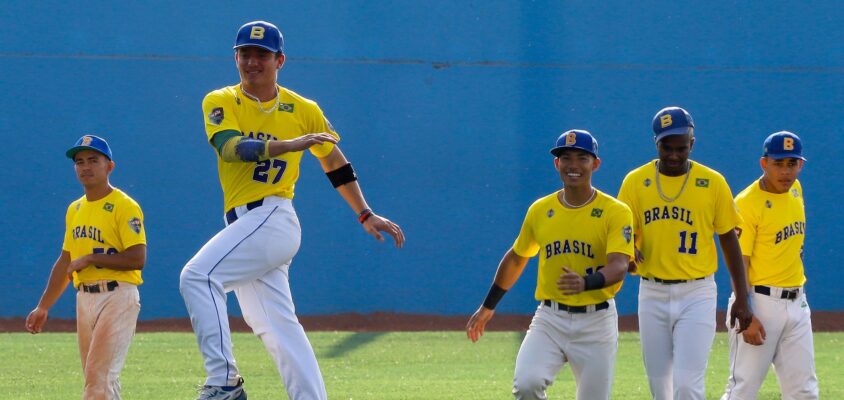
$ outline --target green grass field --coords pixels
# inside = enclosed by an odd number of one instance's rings
[[[509,399],[515,357],[523,333],[487,333],[480,342],[473,344],[460,332],[384,333],[317,332],[308,334],[316,351],[331,399]],[[0,365],[0,393],[7,393],[6,397],[32,400],[80,398],[82,379],[75,334],[51,333],[37,335],[0,333],[0,348],[5,362]],[[201,360],[193,335],[188,333],[145,333],[136,335],[121,378],[123,399],[155,400],[194,399],[196,386],[202,383],[204,376]],[[235,352],[250,399],[287,399],[275,369],[257,338],[250,334],[234,334]],[[648,399],[648,393],[637,333],[623,333],[620,340],[613,394],[614,399]],[[817,333],[815,337],[816,359],[822,399],[844,399],[844,376],[838,369],[844,361],[844,333]],[[719,398],[727,378],[727,344],[725,334],[719,333],[714,344],[707,374],[707,398]],[[549,397],[555,399],[574,399],[574,383],[570,368],[564,367],[555,384],[549,388]],[[780,399],[776,379],[771,371],[760,393],[759,399]]]

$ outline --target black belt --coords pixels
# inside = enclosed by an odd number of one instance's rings
[[[233,208],[228,210],[225,214],[226,221],[230,224],[234,223],[238,218],[235,208]],[[263,205],[263,198],[246,204],[247,211],[254,209]]]
[[[671,285],[672,284],[686,283],[692,281],[702,280],[706,279],[706,277],[696,278],[688,280],[676,279],[678,280],[666,280],[666,279],[642,277],[642,279],[649,281],[652,281],[658,283]]]
[[[87,293],[91,293],[110,292],[114,290],[118,287],[118,281],[109,281],[105,283],[105,288],[103,291],[100,283],[87,285],[85,284],[80,284],[79,289],[80,290]]]
[[[793,300],[797,298],[801,289],[793,289],[789,290],[785,289],[781,289],[780,299],[784,299]],[[760,294],[771,296],[771,291],[772,293],[771,287],[765,286],[754,286],[754,292]]]
[[[551,307],[556,304],[558,310],[566,311],[570,313],[584,313],[588,312],[589,306],[571,306],[546,299],[541,302],[546,306]],[[603,310],[609,308],[609,302],[605,301],[601,303],[595,304],[595,311]]]

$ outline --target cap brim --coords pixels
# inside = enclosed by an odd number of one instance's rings
[[[233,46],[233,49],[237,49],[243,47],[258,47],[274,53],[279,53],[283,51],[275,49],[274,49],[268,46],[260,44],[250,43],[245,43],[247,44],[242,44]]]
[[[107,154],[96,148],[89,146],[76,146],[66,151],[66,155],[69,159],[73,160],[76,154],[81,151],[86,150],[91,150],[99,153],[103,155],[107,158],[111,159]]]
[[[780,154],[766,154],[765,156],[771,159],[778,160],[789,158],[793,158],[798,159],[805,161],[806,161],[806,158],[799,154],[791,153],[782,153]]]
[[[667,130],[655,136],[655,139],[657,142],[664,138],[668,136],[684,135],[688,135],[690,132],[690,127],[678,127],[680,128],[675,128]]]
[[[563,150],[569,149],[582,151],[592,155],[597,158],[599,156],[593,152],[586,149],[580,147],[568,146],[558,146],[560,147],[555,147],[550,150],[550,153],[555,157],[559,157]]]

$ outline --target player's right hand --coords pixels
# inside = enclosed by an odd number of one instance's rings
[[[306,150],[313,146],[322,144],[326,142],[336,144],[339,140],[334,136],[327,133],[313,133],[311,134],[307,134],[293,139],[280,141],[284,143],[285,152],[293,152]]]
[[[480,306],[478,310],[473,314],[467,323],[466,330],[468,338],[473,342],[477,342],[483,334],[487,323],[494,315],[495,311],[484,307],[485,306]]]
[[[764,327],[758,319],[753,315],[750,325],[742,333],[744,341],[749,344],[758,346],[764,344],[766,337],[766,333]]]
[[[32,334],[36,334],[41,332],[44,325],[47,319],[48,315],[48,310],[38,307],[32,310],[26,319],[25,326],[28,332]]]

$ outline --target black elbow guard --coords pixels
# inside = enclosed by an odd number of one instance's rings
[[[326,173],[334,188],[336,188],[343,185],[357,180],[356,174],[350,162],[332,171]]]

